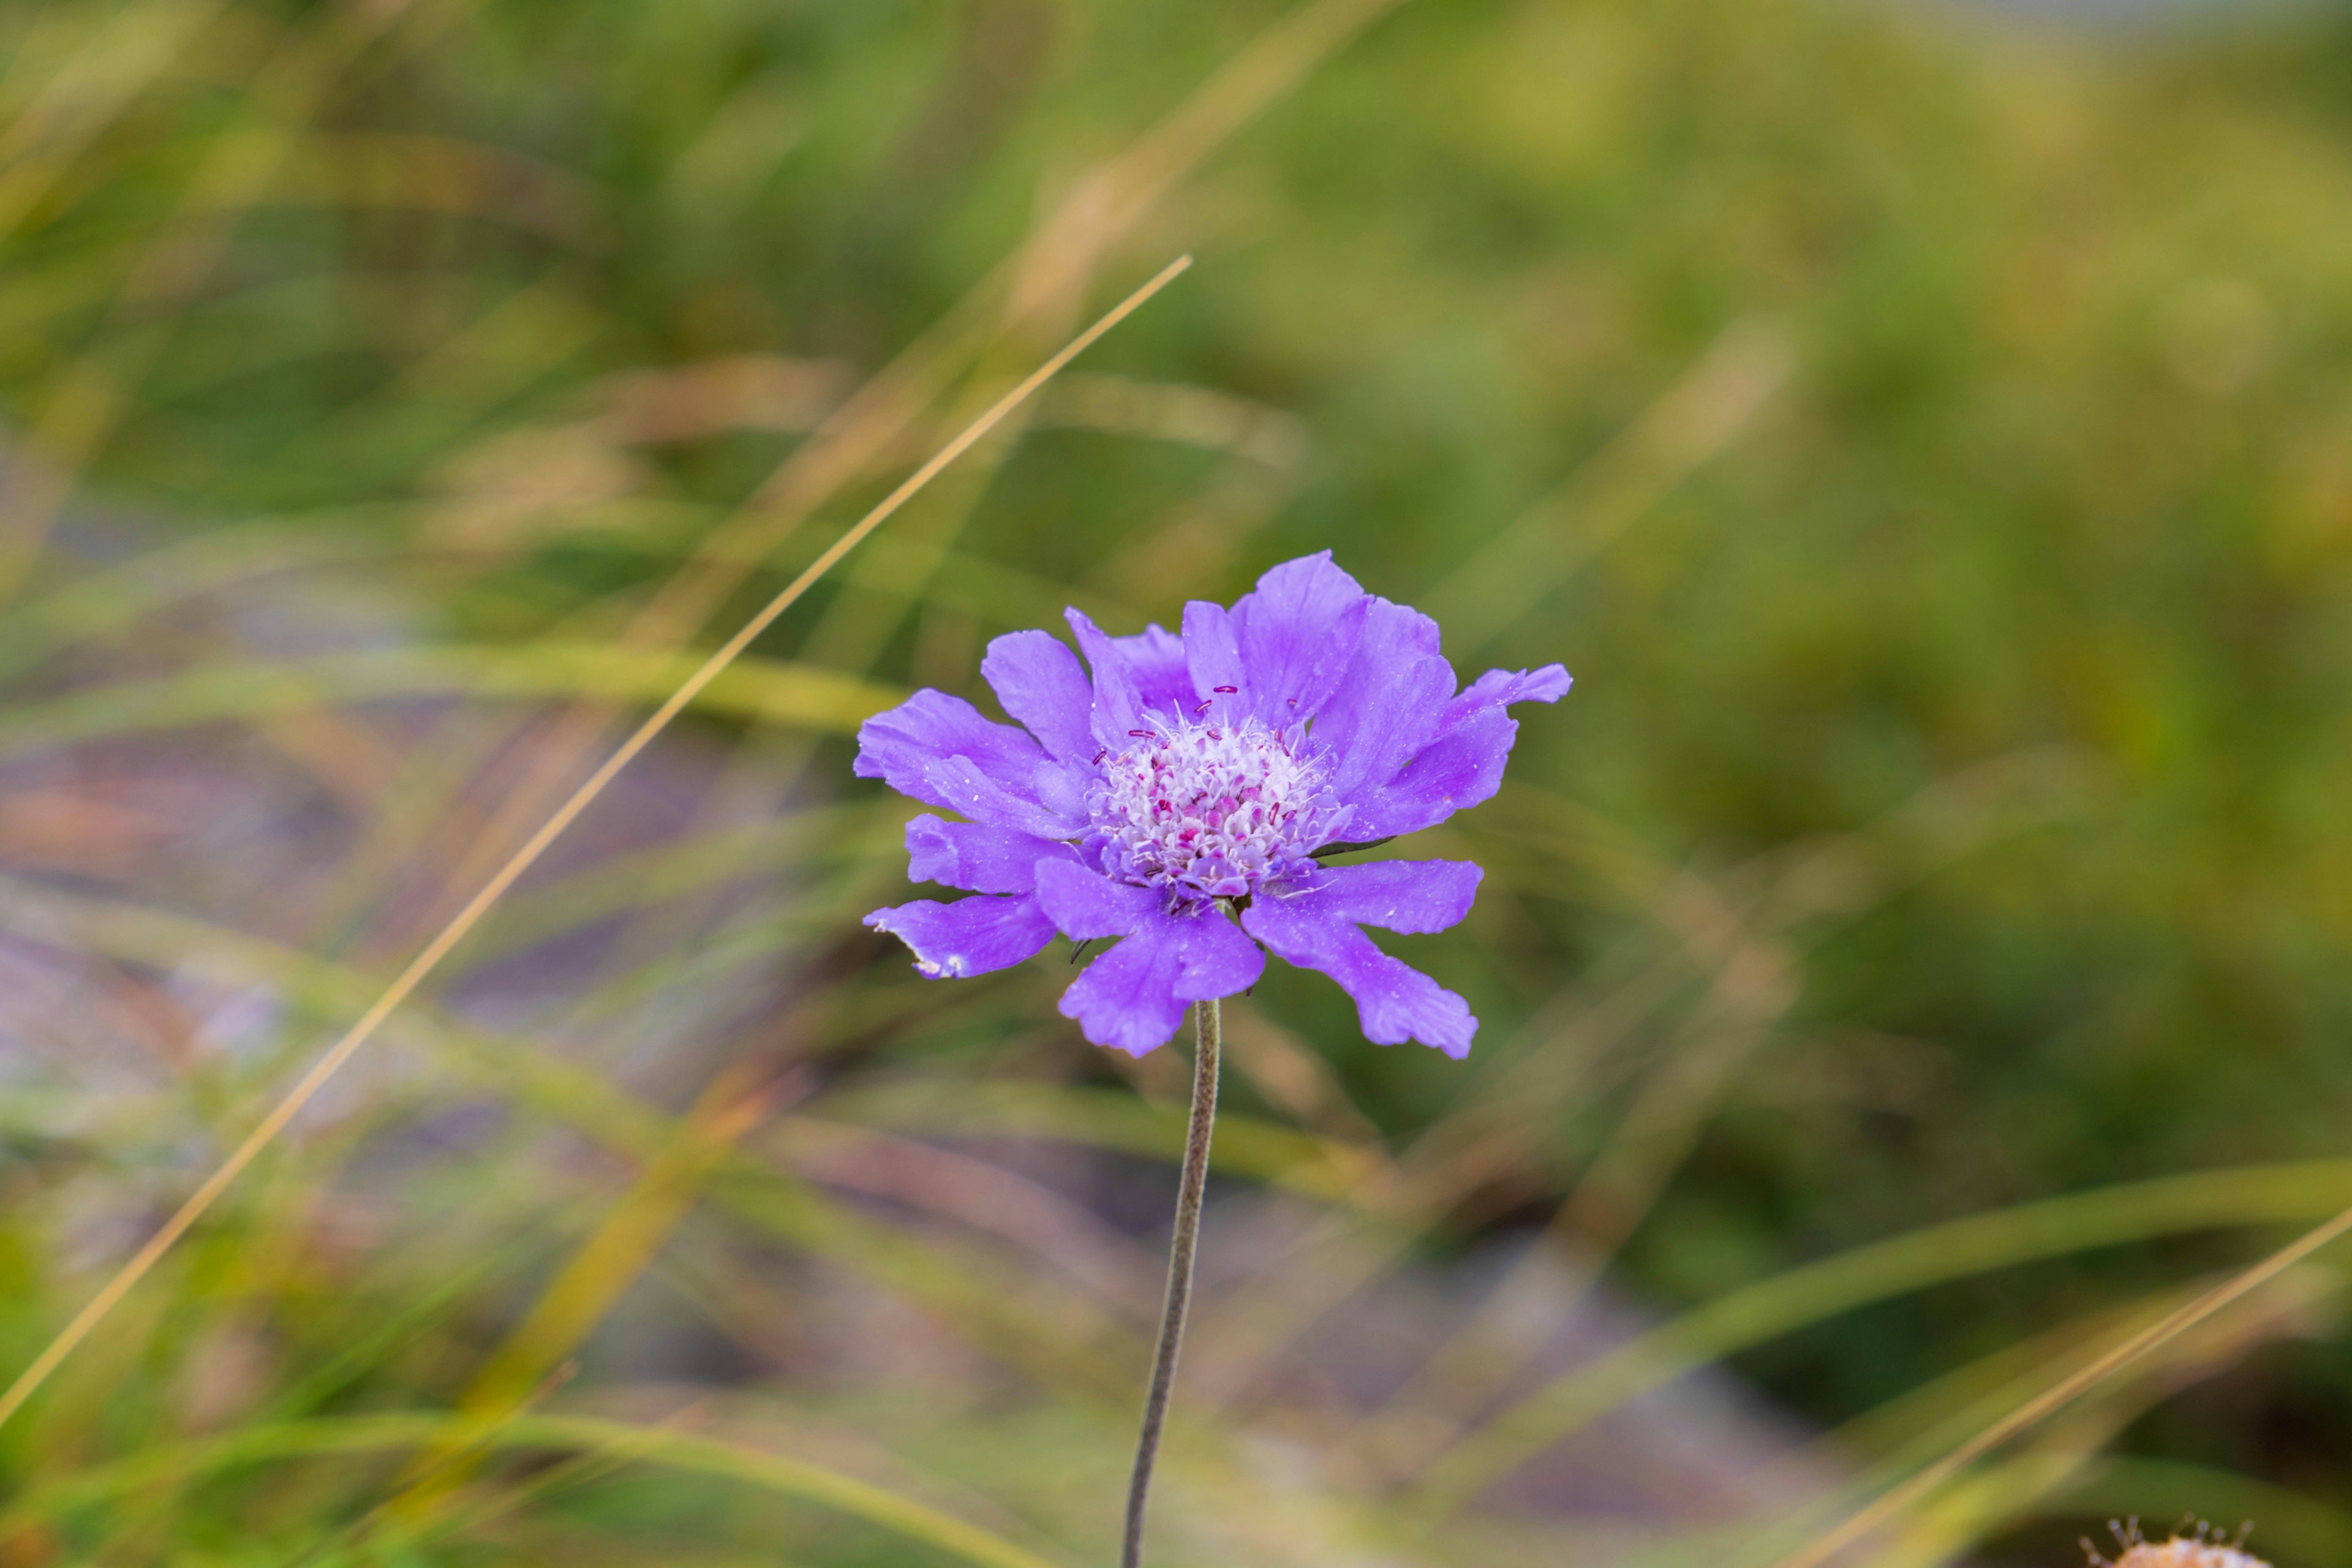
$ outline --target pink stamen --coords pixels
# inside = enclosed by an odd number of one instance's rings
[[[1319,759],[1295,754],[1296,739],[1269,731],[1253,718],[1239,722],[1129,731],[1139,743],[1114,757],[1088,802],[1097,832],[1106,841],[1108,867],[1122,879],[1139,886],[1167,888],[1181,897],[1227,897],[1248,894],[1263,880],[1287,875],[1318,845],[1334,837],[1343,816],[1323,794],[1324,773]]]

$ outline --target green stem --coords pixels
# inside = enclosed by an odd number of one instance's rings
[[[1128,1502],[1121,1568],[1139,1568],[1149,1489],[1169,1403],[1189,1306],[1217,1096],[1221,1036],[1220,1003],[1211,1000],[1195,1004],[1197,1043],[1193,1095],[1171,1252],[1165,1302]]]

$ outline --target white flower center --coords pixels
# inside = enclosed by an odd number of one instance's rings
[[[1130,747],[1100,758],[1104,779],[1088,796],[1103,868],[1128,882],[1209,897],[1240,897],[1292,869],[1333,836],[1346,814],[1333,809],[1324,793],[1324,770],[1317,759],[1296,754],[1296,742],[1252,720],[1159,728],[1136,733]]]

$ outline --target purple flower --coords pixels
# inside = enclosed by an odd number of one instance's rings
[[[1119,938],[1079,975],[1060,1004],[1091,1041],[1142,1056],[1173,1035],[1188,1004],[1241,993],[1260,976],[1264,951],[1330,975],[1355,999],[1365,1036],[1382,1045],[1417,1038],[1457,1058],[1466,1055],[1477,1024],[1462,998],[1380,950],[1360,928],[1433,933],[1465,918],[1483,873],[1475,864],[1437,860],[1326,865],[1316,852],[1424,829],[1495,795],[1517,728],[1506,708],[1521,700],[1557,701],[1571,684],[1564,668],[1489,672],[1460,692],[1430,617],[1366,593],[1324,552],[1274,567],[1234,607],[1189,603],[1179,637],[1154,625],[1134,637],[1110,637],[1075,608],[1066,616],[1091,670],[1046,631],[1017,631],[992,642],[981,670],[1019,729],[990,721],[964,700],[927,689],[862,726],[856,772],[967,820],[919,816],[906,829],[910,877],[971,891],[956,903],[920,900],[873,912],[864,923],[900,937],[929,977],[969,977],[1021,963],[1059,933],[1078,942]]]

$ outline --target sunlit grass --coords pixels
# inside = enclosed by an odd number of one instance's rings
[[[1456,663],[1569,661],[1580,690],[1523,734],[1513,789],[1431,845],[1493,868],[1473,922],[1423,952],[1486,1020],[1470,1063],[1363,1047],[1336,995],[1291,976],[1234,1005],[1209,1268],[1153,1518],[1167,1563],[1769,1563],[2271,1244],[2352,1202],[2339,1149],[2352,903],[2347,693],[2342,126],[2259,41],[2207,63],[2096,56],[1837,6],[1672,5],[919,11],[70,2],[0,18],[0,984],[7,990],[0,1370],[11,1377],[648,710],[907,473],[1168,254],[1198,248],[1200,270],[977,447],[729,668],[0,1434],[0,1560],[14,1563],[1106,1562],[1156,1304],[1150,1215],[1183,1135],[1183,1064],[1096,1054],[1054,1012],[1061,957],[968,986],[921,986],[856,921],[902,894],[901,809],[846,780],[847,733],[913,684],[971,691],[987,637],[1079,605],[1123,630],[1326,544],[1377,590],[1441,613]],[[2281,1564],[2340,1556],[2339,1455],[2265,1477],[2244,1434],[2170,1450],[2162,1412],[2227,1375],[2274,1400],[2334,1342],[2337,1278],[2323,1259],[2174,1342],[1900,1520],[1885,1563],[2062,1547],[2085,1513],[2256,1515]],[[1649,1521],[1531,1508],[1504,1482],[1706,1367],[1754,1377],[1819,1424],[1738,1517]],[[1338,1391],[1315,1353],[1387,1295],[1525,1243],[1410,1346],[1386,1394]],[[1566,1366],[1545,1343],[1584,1291],[1644,1302],[1647,1328]]]

